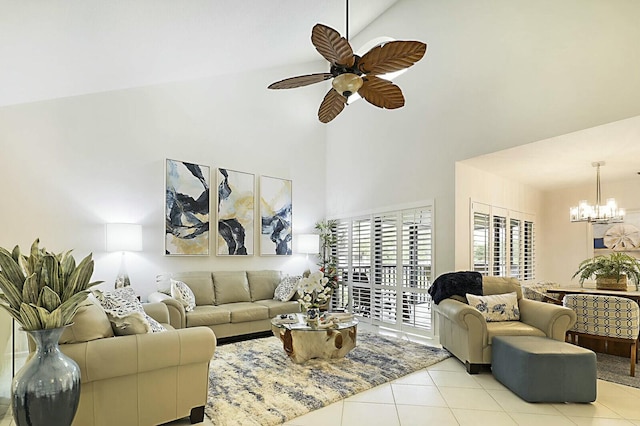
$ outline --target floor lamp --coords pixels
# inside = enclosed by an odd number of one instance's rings
[[[115,288],[130,286],[130,280],[126,270],[125,259],[125,253],[128,251],[142,251],[142,226],[138,224],[122,223],[110,223],[106,225],[106,252],[121,252],[121,262],[119,271],[115,281]]]

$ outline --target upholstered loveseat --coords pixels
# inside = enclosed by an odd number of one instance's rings
[[[202,422],[208,389],[208,367],[216,346],[216,339],[210,329],[203,327],[175,331],[169,324],[169,311],[164,303],[143,304],[145,312],[168,329],[162,332],[115,336],[110,322],[102,308],[95,302],[81,308],[74,318],[74,324],[67,328],[60,339],[60,349],[79,365],[81,373],[81,395],[73,426],[155,425],[190,416],[192,423]]]
[[[482,277],[482,295],[485,296],[515,293],[514,305],[517,299],[518,320],[494,321],[487,321],[479,309],[466,303],[464,296],[451,297],[440,301],[436,308],[440,344],[466,365],[467,370],[471,375],[479,372],[481,366],[491,364],[492,339],[496,336],[515,336],[519,335],[538,336],[564,341],[566,332],[573,326],[576,320],[576,314],[570,309],[555,305],[523,298],[521,286],[516,278]]]
[[[159,275],[157,279],[158,291],[148,295],[149,302],[162,302],[167,305],[170,315],[170,324],[175,328],[188,328],[198,326],[205,326],[213,330],[217,338],[222,338],[271,331],[270,319],[278,315],[299,312],[300,308],[297,301],[283,301],[274,299],[274,294],[283,277],[281,271],[271,270],[260,271],[193,271]],[[183,303],[170,296],[171,280],[184,282],[195,295],[195,309],[187,311]]]

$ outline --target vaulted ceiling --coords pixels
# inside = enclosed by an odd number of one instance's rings
[[[311,27],[318,22],[334,27],[344,35],[346,24],[346,0],[249,0],[233,1],[211,0],[138,0],[116,1],[92,0],[75,1],[65,0],[30,1],[0,0],[0,59],[0,106],[218,75],[234,73],[318,60],[318,56],[310,42]],[[398,0],[349,0],[349,33],[354,36]]]
[[[28,1],[0,0],[0,107],[30,102],[256,70],[321,60],[310,42],[311,27],[318,22],[334,27],[344,35],[346,31],[346,0],[244,0],[238,1],[206,0],[134,0],[120,1],[84,0],[80,2],[67,0]],[[590,165],[592,161],[606,160],[608,164],[602,171],[603,179],[628,179],[640,169],[640,119],[631,119],[469,160],[469,164],[544,189],[593,181],[594,172]],[[350,0],[349,31],[352,38],[400,0]]]

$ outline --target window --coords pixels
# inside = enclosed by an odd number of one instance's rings
[[[471,206],[472,229],[471,242],[471,260],[473,270],[485,275],[502,276],[509,276],[524,280],[535,280],[535,253],[534,222],[532,215],[527,214],[487,205],[472,201]]]
[[[346,307],[363,318],[367,318],[370,322],[400,329],[412,329],[422,332],[431,332],[431,300],[427,292],[432,279],[432,206],[373,214],[362,217],[338,219],[334,231],[337,237],[336,250],[340,280],[339,300],[333,302],[333,307]]]

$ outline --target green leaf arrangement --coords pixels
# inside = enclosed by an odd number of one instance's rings
[[[36,239],[31,247],[29,256],[22,255],[18,246],[10,252],[0,246],[0,305],[17,321],[21,324],[24,330],[34,330],[58,328],[70,324],[78,309],[87,297],[91,286],[101,283],[101,281],[90,282],[94,267],[91,253],[77,265],[70,251],[57,254],[48,252],[43,248],[39,248],[39,239]]]
[[[625,253],[615,252],[609,255],[600,255],[585,260],[581,262],[576,272],[572,278],[579,277],[579,282],[582,285],[586,279],[599,277],[615,278],[618,283],[622,277],[626,275],[628,279],[634,282],[637,290],[640,283],[640,262],[637,258],[632,257]]]

